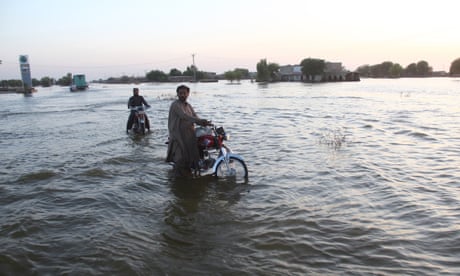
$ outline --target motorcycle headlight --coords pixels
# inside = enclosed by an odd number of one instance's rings
[[[221,135],[225,135],[225,131],[224,131],[223,127],[220,127],[216,129],[216,133]]]

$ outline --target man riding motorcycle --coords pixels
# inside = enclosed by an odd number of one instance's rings
[[[145,105],[146,107],[150,107],[150,105],[145,101],[144,97],[139,95],[139,89],[137,88],[133,88],[133,96],[130,97],[128,103],[128,108]],[[132,126],[135,118],[135,111],[131,110],[127,123],[127,133],[128,133]],[[150,125],[149,120],[147,116],[147,114],[145,114],[145,125],[147,130],[150,131]]]

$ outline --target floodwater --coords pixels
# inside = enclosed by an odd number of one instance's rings
[[[144,137],[126,135],[127,101],[134,85],[92,85],[88,91],[72,93],[62,87],[41,88],[29,98],[19,94],[0,94],[0,269],[2,275],[322,275],[460,275],[460,79],[449,78],[381,80],[364,79],[360,82],[314,84],[292,83],[259,84],[248,82],[231,85],[226,82],[189,84],[192,92],[189,100],[199,115],[225,127],[231,138],[227,145],[244,158],[249,170],[248,182],[220,181],[212,177],[174,178],[169,164],[165,164],[168,108],[175,95],[176,84],[139,84],[140,92],[152,106],[148,111],[153,131]]]

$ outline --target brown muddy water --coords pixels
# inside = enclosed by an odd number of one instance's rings
[[[231,138],[228,145],[245,159],[249,170],[248,182],[220,181],[211,177],[176,179],[165,161],[168,107],[175,96],[175,84],[143,84],[138,86],[152,108],[148,111],[153,131],[144,137],[126,135],[127,101],[134,85],[92,85],[87,92],[72,93],[61,87],[41,88],[29,98],[19,94],[1,94],[0,118],[0,275],[357,275],[460,275],[460,80],[451,78],[386,80],[364,79],[360,82],[315,84],[279,83],[264,85],[247,82],[232,86],[224,82],[190,84],[192,92],[189,100],[201,116],[225,127]]]

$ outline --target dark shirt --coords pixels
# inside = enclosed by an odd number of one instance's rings
[[[148,104],[143,97],[144,96],[137,95],[139,96],[131,96],[129,99],[128,104],[128,108],[131,107],[138,106],[142,106],[143,103],[145,106],[149,106]]]

